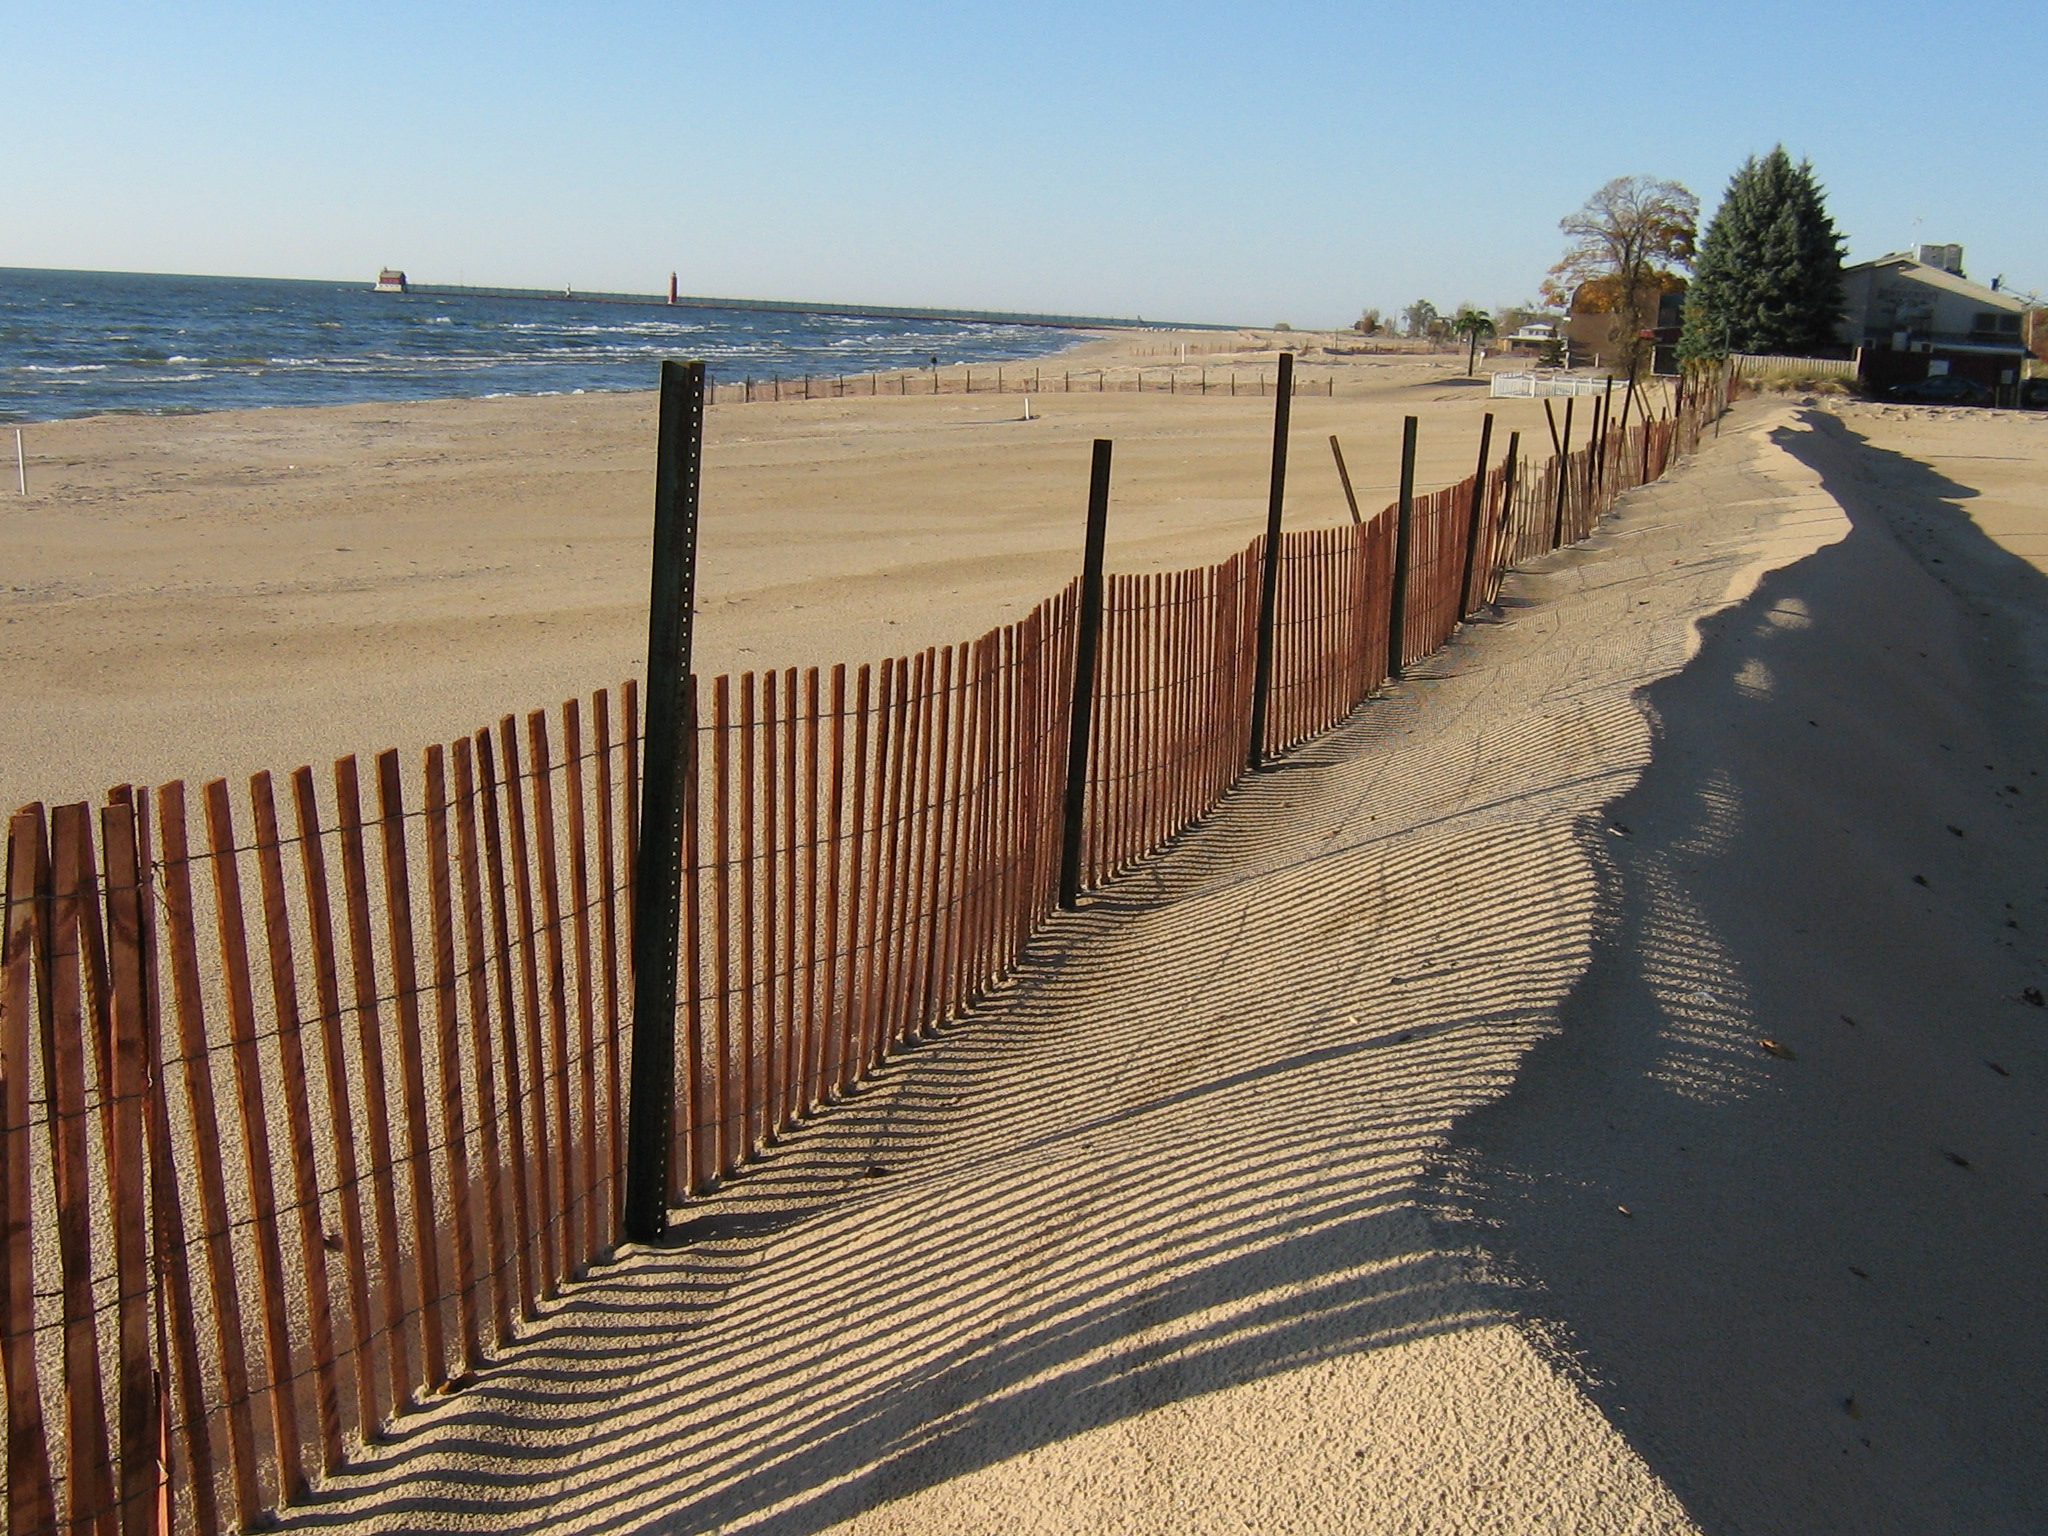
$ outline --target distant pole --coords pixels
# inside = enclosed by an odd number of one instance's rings
[[[1083,835],[1095,681],[1103,605],[1103,573],[1112,450],[1111,440],[1094,441],[1086,530],[1075,668],[1073,681],[1059,904],[1070,911],[1078,905],[1082,876]]]
[[[1249,769],[1257,771],[1265,765],[1264,741],[1274,660],[1284,492],[1294,356],[1290,351],[1279,354],[1276,387],[1268,517],[1262,569],[1262,581],[1248,760]]]
[[[1386,676],[1396,681],[1402,677],[1405,663],[1405,642],[1408,578],[1411,560],[1415,469],[1418,418],[1409,415],[1404,420],[1395,557],[1392,580],[1388,650]]]
[[[633,1025],[624,1209],[625,1236],[637,1242],[656,1242],[666,1229],[675,1087],[683,790],[694,747],[684,720],[687,680],[690,673],[704,415],[704,362],[662,362],[660,380],[645,728],[639,842],[635,851],[632,925]]]
[[[19,494],[25,498],[28,494],[25,466],[25,458],[22,429],[16,427],[14,434],[16,453]]]
[[[1337,436],[1332,433],[1329,442],[1354,526],[1362,525],[1363,521]],[[1490,414],[1487,419],[1490,425],[1491,418]]]
[[[1492,413],[1486,413],[1483,418],[1470,514],[1470,524],[1461,585],[1459,591],[1459,617],[1461,621],[1471,610],[1470,592],[1473,572],[1484,519],[1490,440],[1494,419]]]

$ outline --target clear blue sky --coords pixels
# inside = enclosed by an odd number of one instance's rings
[[[1330,325],[1411,301],[1505,303],[1529,297],[1561,247],[1556,222],[1608,177],[1638,171],[1685,182],[1710,213],[1736,164],[1779,141],[1813,161],[1856,258],[1927,239],[1962,242],[1971,276],[2048,289],[2048,5],[1995,3],[1579,3],[1283,4],[969,3],[408,3],[404,0],[14,4],[0,53],[0,265],[361,279],[400,264],[418,280],[654,291],[677,269],[685,292]]]

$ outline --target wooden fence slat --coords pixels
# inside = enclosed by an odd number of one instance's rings
[[[803,757],[805,772],[803,803],[803,935],[801,951],[801,1088],[803,1113],[807,1116],[819,1105],[821,1046],[818,989],[819,976],[818,957],[820,908],[819,861],[821,779],[820,744],[820,674],[815,666],[804,672]]]
[[[186,1227],[171,1124],[162,1035],[161,971],[156,962],[158,925],[150,916],[158,910],[148,793],[136,791],[128,798],[136,812],[138,893],[142,908],[143,984],[146,990],[144,1059],[147,1076],[144,1129],[149,1165],[149,1222],[158,1374],[155,1416],[160,1438],[156,1454],[162,1478],[155,1501],[157,1530],[172,1530],[181,1492],[193,1536],[217,1536],[220,1526],[212,1436],[208,1420],[208,1396],[199,1356],[199,1315],[192,1286]],[[181,1441],[187,1458],[181,1474],[173,1461],[173,1438]]]
[[[979,991],[978,961],[982,916],[987,894],[987,864],[984,844],[992,753],[993,721],[990,712],[994,694],[993,662],[1000,644],[992,633],[976,643],[968,678],[965,707],[963,853],[951,988],[952,1011],[957,1015]]]
[[[534,814],[533,829],[534,851],[540,886],[549,1046],[552,1054],[548,1073],[552,1102],[551,1122],[541,1146],[553,1149],[558,1200],[553,1213],[556,1233],[557,1282],[571,1278],[582,1266],[577,1262],[579,1217],[575,1194],[575,1140],[572,1116],[566,956],[559,867],[560,849],[554,814],[553,771],[546,711],[534,710],[526,718]]]
[[[800,859],[799,754],[800,734],[799,671],[792,667],[781,671],[781,837],[782,927],[780,952],[775,961],[783,990],[783,1050],[786,1069],[784,1123],[792,1124],[805,1114],[802,1040],[803,1014],[798,973],[800,911],[799,886]]]
[[[846,667],[841,663],[832,668],[830,692],[830,743],[825,844],[827,868],[825,876],[822,945],[823,952],[820,1099],[828,1102],[837,1096],[844,1073],[845,1056],[841,1032],[844,1015],[840,994],[841,877],[843,868],[844,802],[847,781],[845,760],[847,692]]]
[[[756,675],[749,670],[740,676],[737,838],[738,909],[737,964],[738,1045],[741,1073],[741,1137],[746,1156],[753,1156],[768,1140],[769,1104],[759,1002],[761,971],[758,955],[756,841],[760,763]]]
[[[870,835],[868,812],[869,761],[872,726],[870,715],[873,681],[871,665],[861,664],[856,675],[854,702],[853,776],[850,791],[852,831],[846,880],[847,910],[844,947],[844,996],[841,1015],[840,1046],[841,1074],[836,1087],[842,1096],[851,1091],[864,1069],[864,1013],[863,946],[870,909],[866,899]]]
[[[454,920],[453,861],[449,831],[447,770],[445,749],[437,743],[425,750],[424,764],[426,851],[435,1026],[436,1074],[440,1088],[440,1130],[448,1195],[448,1233],[452,1240],[455,1271],[453,1286],[460,1340],[460,1367],[452,1379],[464,1379],[483,1364],[471,1192],[472,1188],[464,1099],[464,1074],[461,1053]]]
[[[624,846],[627,852],[620,875],[623,887],[622,896],[630,924],[630,914],[634,911],[633,888],[635,860],[631,853],[639,844],[640,764],[642,734],[638,681],[629,677],[622,685],[622,705],[624,717],[623,753],[623,790]],[[627,952],[630,953],[630,932],[627,941]]]
[[[478,805],[479,791],[472,742],[465,736],[451,744],[454,769],[458,873],[460,883],[466,986],[471,1025],[471,1059],[477,1102],[478,1146],[485,1202],[485,1262],[492,1292],[494,1345],[501,1350],[513,1340],[514,1329],[505,1235],[504,1158],[500,1141],[492,1029],[491,955],[486,944],[481,883]]]
[[[713,1023],[710,1058],[699,1065],[712,1084],[715,1107],[713,1168],[720,1179],[734,1171],[741,1160],[734,1116],[741,1107],[733,1054],[733,972],[731,948],[732,890],[732,819],[731,744],[732,730],[730,678],[722,673],[713,682],[712,798],[713,950]]]
[[[972,752],[973,813],[970,825],[970,885],[960,967],[959,1006],[962,1010],[979,998],[986,980],[991,913],[995,911],[1000,889],[999,860],[990,840],[992,813],[998,792],[1000,755],[1000,714],[1004,630],[1000,626],[981,640],[982,657],[976,671],[976,724]]]
[[[264,1334],[273,1452],[277,1463],[280,1501],[294,1502],[304,1493],[305,1479],[289,1318],[291,1310],[284,1279],[264,1091],[239,872],[228,786],[218,778],[205,785],[206,815],[225,997],[233,1048],[230,1056],[236,1076]]]
[[[1000,683],[1001,632],[997,629],[981,640],[973,673],[973,731],[968,747],[969,760],[970,812],[967,825],[967,861],[966,894],[955,975],[955,1011],[963,1011],[980,992],[983,979],[984,946],[994,867],[988,844],[989,813],[994,791],[996,755],[996,706]]]
[[[321,822],[312,770],[303,766],[293,774],[292,786],[317,1008],[332,1154],[335,1166],[335,1192],[350,1323],[347,1352],[351,1369],[356,1428],[367,1437],[381,1421],[370,1345],[373,1329],[349,1072],[344,1053],[337,951]]]
[[[50,863],[44,809],[39,804],[19,810],[9,822],[4,951],[0,953],[0,1262],[0,1352],[8,1409],[6,1526],[10,1536],[52,1529],[57,1515],[36,1348],[31,1180],[30,1042],[45,1032],[30,1026],[47,986],[36,985],[43,974]]]
[[[925,797],[924,866],[917,894],[920,907],[914,979],[912,1031],[926,1037],[934,1021],[940,932],[944,914],[941,904],[947,873],[945,854],[951,784],[947,769],[952,759],[955,646],[940,647],[936,677],[931,688],[931,772]]]
[[[577,1257],[586,1268],[607,1245],[600,1215],[600,1138],[597,1117],[597,1081],[596,990],[592,951],[593,941],[591,874],[580,702],[573,698],[562,705],[570,878],[577,1002],[577,1047],[580,1058],[577,1080],[583,1156],[579,1200],[582,1241]]]
[[[972,733],[969,700],[974,646],[971,642],[955,648],[955,672],[945,700],[947,783],[939,798],[940,807],[938,879],[933,898],[935,916],[930,988],[927,997],[925,1026],[930,1030],[949,1015],[954,997],[960,941],[965,830],[968,820],[967,742]]]
[[[913,986],[919,933],[922,923],[923,862],[931,783],[933,698],[937,667],[937,650],[928,647],[912,661],[906,724],[908,744],[901,804],[899,870],[893,881],[897,892],[897,915],[891,938],[889,998],[884,1052],[895,1049],[916,1026],[916,996]]]
[[[65,1393],[66,1513],[70,1526],[111,1536],[117,1527],[114,1484],[93,1293],[92,1191],[86,1121],[93,1101],[87,1080],[86,1049],[94,979],[87,976],[88,957],[83,953],[81,907],[98,899],[87,806],[59,805],[51,811],[52,888],[46,973],[50,999],[43,1011],[43,1052],[61,1292],[62,1356]]]
[[[625,973],[616,885],[619,850],[613,767],[612,711],[609,691],[601,688],[593,694],[594,743],[600,928],[604,1000],[604,1038],[606,1096],[604,1165],[611,1233],[621,1232],[623,1218],[623,1075],[621,982]],[[631,844],[627,845],[625,862],[632,862]]]
[[[693,672],[684,679],[682,734],[689,754],[684,783],[683,824],[683,854],[685,877],[683,931],[683,974],[688,980],[684,1003],[686,1049],[683,1053],[681,1099],[690,1113],[676,1117],[679,1129],[678,1147],[685,1155],[674,1159],[675,1167],[685,1171],[680,1189],[691,1194],[700,1192],[713,1165],[710,1155],[708,1083],[700,1067],[704,1057],[704,1018],[702,921],[703,875],[700,834],[704,769],[697,678]]]
[[[149,1080],[148,1004],[142,874],[136,815],[132,797],[123,793],[101,811],[103,884],[110,992],[110,1080],[102,1085],[111,1102],[107,1190],[113,1221],[116,1259],[117,1451],[119,1522],[123,1536],[149,1536],[159,1514],[160,1450],[159,1402],[151,1324],[151,1287],[144,1117]]]
[[[885,883],[885,872],[893,872],[895,796],[899,779],[899,663],[893,658],[880,664],[875,725],[875,760],[871,791],[872,838],[866,898],[866,937],[861,963],[861,1059],[863,1070],[872,1070],[880,1059],[883,1022],[884,956],[891,939],[893,881]]]
[[[370,1182],[377,1243],[383,1338],[389,1378],[390,1413],[402,1413],[412,1402],[416,1383],[412,1363],[413,1318],[406,1305],[405,1268],[399,1230],[396,1184],[397,1172],[390,1129],[390,1095],[384,1055],[383,1018],[375,959],[376,940],[369,897],[364,816],[355,757],[337,759],[334,774],[342,854],[344,906],[349,933],[351,978],[370,1162]]]
[[[394,748],[379,754],[377,762],[384,895],[400,1068],[408,1182],[412,1220],[413,1260],[418,1279],[418,1325],[423,1385],[429,1393],[439,1392],[449,1379],[442,1309],[446,1296],[441,1273],[441,1226],[436,1214],[424,1061],[406,819],[399,755]]]
[[[488,728],[477,731],[474,738],[482,822],[483,847],[490,902],[490,940],[497,1005],[498,1043],[505,1075],[506,1164],[511,1186],[509,1243],[516,1282],[519,1318],[535,1317],[538,1288],[534,1263],[536,1228],[532,1202],[518,1010],[513,970],[512,897],[508,888],[505,842],[500,800],[504,786],[499,776],[492,732]],[[497,1284],[501,1292],[508,1282],[501,1267]]]
[[[760,723],[759,770],[759,843],[758,896],[761,918],[757,949],[750,946],[748,963],[754,972],[760,992],[760,1025],[764,1058],[765,1140],[773,1141],[789,1122],[790,1085],[787,1023],[778,980],[781,926],[784,920],[780,873],[782,783],[780,775],[781,712],[779,674],[771,669],[756,677]]]
[[[205,1150],[223,1147],[214,1091],[197,949],[185,785],[177,782],[157,789],[158,823],[162,852],[163,919],[171,968],[188,1109],[195,1151],[193,1174],[201,1199],[202,1240],[207,1254],[215,1358],[229,1431],[230,1468],[239,1526],[246,1530],[259,1518],[262,1507],[254,1438],[252,1394],[240,1300],[239,1272],[233,1254],[222,1157],[206,1155]]]
[[[312,1361],[314,1402],[322,1471],[331,1474],[343,1464],[343,1444],[324,1226],[304,1055],[295,959],[273,785],[269,773],[257,773],[250,781],[260,888],[282,1091],[286,1102],[300,1266],[300,1282]]]
[[[520,1075],[527,1112],[524,1137],[533,1150],[531,1164],[535,1181],[530,1242],[534,1283],[542,1300],[555,1298],[563,1268],[557,1257],[559,1232],[549,1137],[539,955],[532,872],[516,723],[509,714],[500,721],[499,734],[518,926],[517,940],[522,988],[518,1015],[524,1022]]]

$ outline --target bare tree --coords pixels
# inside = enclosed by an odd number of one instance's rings
[[[1599,189],[1581,209],[1559,222],[1570,243],[1542,287],[1545,300],[1573,312],[1610,314],[1609,347],[1626,365],[1631,378],[1640,370],[1650,347],[1642,333],[1654,326],[1662,296],[1683,287],[1682,269],[1691,266],[1697,235],[1698,200],[1681,184],[1638,175],[1616,178]]]

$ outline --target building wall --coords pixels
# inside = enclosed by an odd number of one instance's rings
[[[1899,331],[1907,332],[1907,343],[1926,341],[1962,344],[1992,342],[2020,345],[2020,304],[1989,292],[1973,294],[1918,280],[1911,264],[1859,267],[1845,274],[1845,341],[1896,347]],[[1996,315],[2000,323],[1989,330],[1978,327],[1979,316]]]

